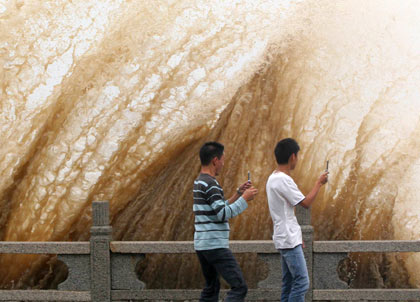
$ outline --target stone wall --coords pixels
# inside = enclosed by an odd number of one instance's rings
[[[0,242],[0,253],[25,254],[57,254],[59,259],[68,266],[68,278],[58,286],[58,290],[0,290],[0,301],[89,301],[96,302],[119,301],[197,301],[201,290],[195,289],[147,289],[147,284],[138,279],[135,268],[139,262],[144,260],[146,254],[194,254],[193,242],[180,241],[172,242],[155,241],[139,242],[119,242],[111,240],[111,228],[108,217],[109,207],[108,202],[93,202],[93,222],[90,242]],[[420,289],[349,289],[347,284],[338,277],[338,267],[341,261],[347,258],[350,252],[372,252],[377,253],[400,252],[420,252],[420,241],[312,241],[313,229],[308,223],[310,216],[299,216],[304,239],[306,243],[305,254],[311,280],[311,287],[306,297],[306,301],[368,300],[377,301],[420,301]],[[235,254],[254,253],[265,265],[265,279],[259,282],[257,287],[249,290],[247,301],[279,301],[281,292],[281,274],[280,255],[275,249],[271,241],[231,241],[230,248]],[[226,291],[222,291],[221,298],[225,295]]]

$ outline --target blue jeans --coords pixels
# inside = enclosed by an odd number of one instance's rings
[[[281,302],[305,302],[305,295],[309,288],[309,278],[306,263],[303,252],[302,245],[299,245],[294,248],[288,249],[278,249],[282,256],[282,285]]]
[[[217,302],[219,299],[220,284],[219,275],[223,277],[231,287],[231,290],[226,294],[225,302],[243,302],[248,290],[244,277],[238,264],[231,251],[226,248],[218,248],[220,249],[196,251],[198,257],[201,265],[203,274],[205,278],[206,284],[200,296],[200,302]]]

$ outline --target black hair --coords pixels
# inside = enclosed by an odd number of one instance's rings
[[[216,157],[219,159],[221,158],[224,152],[224,146],[221,144],[217,142],[206,142],[201,148],[199,153],[200,159],[202,165],[205,166],[209,165],[213,158]]]
[[[289,159],[292,154],[297,154],[300,149],[299,145],[298,144],[294,139],[290,138],[286,138],[278,142],[274,150],[275,157],[278,164],[287,164]]]

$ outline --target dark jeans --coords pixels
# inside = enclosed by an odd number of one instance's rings
[[[238,264],[231,251],[226,248],[221,248],[212,250],[196,251],[201,265],[203,274],[205,278],[206,284],[201,294],[199,302],[217,302],[219,297],[220,284],[219,275],[223,277],[231,287],[231,290],[226,294],[225,302],[243,302],[248,290],[244,277]]]

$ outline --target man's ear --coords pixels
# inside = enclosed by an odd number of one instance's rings
[[[294,154],[296,153],[292,153],[289,158],[288,163],[292,162],[294,159],[296,155]]]
[[[211,160],[211,164],[214,166],[215,166],[218,159],[216,156]]]

